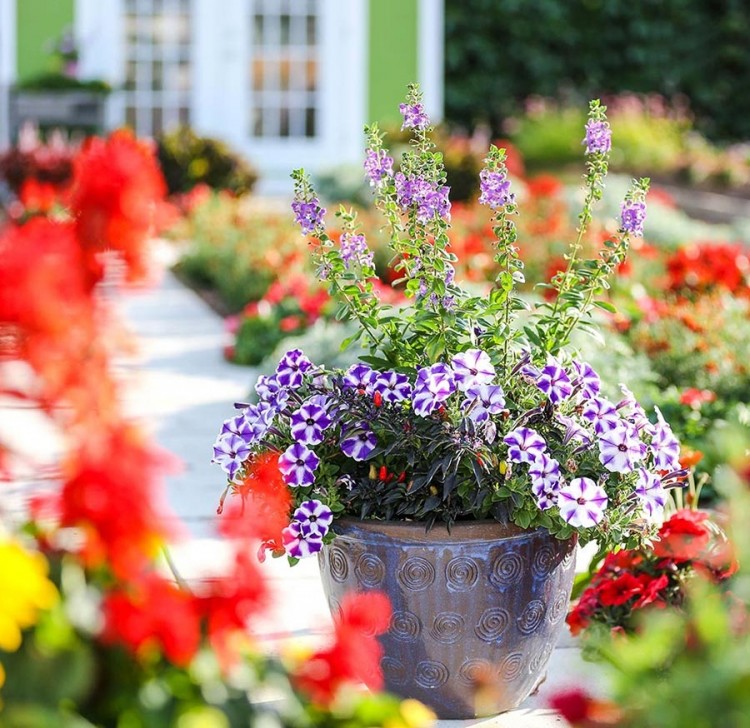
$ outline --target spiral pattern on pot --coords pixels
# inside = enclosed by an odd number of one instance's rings
[[[385,567],[381,559],[373,554],[363,553],[359,558],[355,567],[355,573],[358,579],[364,586],[371,587],[375,587],[380,586],[385,577]]]
[[[566,613],[569,602],[568,594],[564,593],[558,596],[548,612],[548,619],[550,623],[554,625],[560,621]]]
[[[429,587],[435,581],[435,570],[431,563],[425,559],[420,557],[411,557],[405,561],[397,573],[397,577],[402,586],[411,591],[420,591]]]
[[[332,580],[342,584],[348,577],[349,569],[347,558],[343,551],[338,546],[331,546],[328,550],[328,563]]]
[[[505,682],[510,682],[519,677],[523,670],[524,666],[524,656],[520,651],[509,655],[503,660],[500,666],[499,671],[501,677]]]
[[[459,669],[458,676],[460,681],[468,685],[473,686],[478,680],[485,676],[492,674],[493,670],[492,666],[487,660],[481,659],[469,659],[462,664]]]
[[[541,651],[530,660],[529,667],[531,673],[540,671],[546,665],[554,650],[554,645],[550,643],[545,646]]]
[[[521,555],[515,552],[506,552],[501,554],[494,560],[489,578],[492,583],[496,586],[504,587],[513,584],[519,580],[524,571],[524,561]]]
[[[540,600],[532,600],[527,605],[517,620],[518,630],[524,634],[532,634],[539,628],[543,621],[545,614],[545,604]]]
[[[389,631],[390,635],[396,639],[407,642],[412,642],[418,639],[422,631],[422,625],[418,617],[410,611],[397,611],[392,614]]]
[[[483,612],[475,629],[475,634],[482,640],[486,642],[493,642],[499,639],[507,627],[509,622],[509,616],[506,610],[499,608],[488,608]]]
[[[532,568],[534,575],[538,577],[543,577],[548,575],[555,567],[556,551],[552,544],[548,543],[543,543],[537,547],[533,557]]]
[[[450,677],[448,668],[443,663],[432,660],[423,660],[417,664],[415,672],[414,680],[420,687],[428,689],[435,689],[444,685]]]
[[[435,618],[430,630],[430,635],[438,642],[446,644],[451,644],[457,641],[462,635],[464,628],[464,620],[462,616],[456,613],[448,612],[440,612]]]
[[[396,658],[386,656],[381,659],[381,667],[384,677],[389,684],[396,685],[404,685],[408,679],[408,671],[405,665]]]
[[[446,566],[445,572],[446,576],[446,582],[449,589],[457,591],[463,591],[473,588],[476,584],[479,578],[479,568],[475,560],[471,558],[458,556],[450,560]]]

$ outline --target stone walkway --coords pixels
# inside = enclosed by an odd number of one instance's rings
[[[128,411],[149,428],[158,442],[181,461],[181,468],[166,481],[169,505],[184,525],[182,541],[173,547],[173,561],[187,580],[221,572],[228,563],[226,546],[215,537],[213,527],[218,500],[223,486],[221,471],[209,462],[212,444],[222,421],[231,413],[233,401],[244,399],[251,385],[253,370],[225,363],[221,353],[225,338],[222,321],[194,294],[167,272],[158,287],[121,296],[117,304],[121,314],[139,341],[139,354],[118,364],[119,375],[126,381]],[[313,559],[289,569],[284,560],[269,560],[262,566],[277,597],[273,617],[258,627],[259,638],[271,648],[285,637],[308,640],[320,639],[331,622]],[[495,726],[503,728],[544,728],[568,725],[546,707],[551,694],[562,687],[596,683],[595,668],[583,662],[573,641],[566,635],[552,657],[547,680],[536,695],[529,699],[523,709],[492,719],[469,721],[441,721],[439,726]],[[169,254],[168,247],[158,251]]]

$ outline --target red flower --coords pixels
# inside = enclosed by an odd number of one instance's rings
[[[103,605],[105,624],[102,640],[107,644],[121,643],[137,654],[141,654],[151,649],[159,649],[168,660],[180,667],[186,666],[198,650],[201,634],[199,613],[192,595],[152,572],[126,587],[115,589],[105,597]]]
[[[283,332],[287,333],[295,331],[299,329],[303,326],[303,322],[300,316],[290,315],[283,318],[279,321],[279,329]]]
[[[640,594],[643,585],[639,579],[629,572],[625,572],[616,578],[605,581],[599,588],[599,600],[603,606],[619,606],[624,604],[634,597]]]
[[[363,594],[347,594],[342,601],[341,608],[334,620],[334,644],[315,653],[295,672],[294,681],[298,688],[309,696],[313,703],[324,706],[329,705],[344,684],[362,682],[375,691],[381,689],[383,683],[380,661],[383,649],[375,637],[388,629],[391,612],[390,604],[384,593],[371,592]]]
[[[533,197],[554,197],[559,195],[564,188],[563,184],[554,176],[550,174],[541,174],[527,181],[527,187],[529,194]]]
[[[633,609],[639,609],[656,602],[661,598],[661,592],[669,585],[669,580],[667,574],[661,574],[659,577],[655,578],[648,574],[642,574],[639,578],[642,588],[640,597],[633,605]]]
[[[58,201],[58,190],[53,184],[40,182],[34,178],[30,178],[24,181],[19,192],[19,199],[27,211],[45,214],[51,211]]]
[[[681,404],[692,407],[694,409],[699,409],[702,404],[712,402],[716,400],[716,394],[710,390],[700,390],[696,388],[687,388],[681,394],[679,400]]]
[[[710,533],[705,523],[708,518],[708,513],[687,509],[683,509],[674,514],[670,519],[663,524],[658,533],[660,540],[654,543],[653,549],[655,556],[671,558],[678,563],[698,558],[706,548],[709,542]]]
[[[129,281],[143,279],[147,269],[144,245],[152,229],[158,206],[163,203],[166,188],[160,169],[150,146],[137,140],[128,131],[116,131],[108,139],[90,138],[75,160],[75,171],[72,189],[71,209],[75,218],[79,238],[85,252],[92,281],[98,281],[102,274],[102,266],[96,255],[108,249],[119,251],[127,267]]]
[[[574,726],[596,727],[601,726],[619,725],[622,718],[621,711],[615,704],[605,701],[596,699],[584,690],[579,688],[574,688],[562,691],[554,695],[550,701],[550,706],[559,713]]]
[[[63,526],[76,526],[82,528],[85,538],[83,557],[92,567],[106,562],[121,579],[137,575],[153,557],[167,534],[164,509],[157,506],[157,494],[164,458],[145,443],[134,428],[119,424],[110,430],[87,433],[86,439],[67,465],[67,475],[60,496],[60,521]]]

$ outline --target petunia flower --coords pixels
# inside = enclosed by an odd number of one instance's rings
[[[666,489],[664,488],[660,477],[644,468],[638,468],[638,480],[636,485],[635,492],[639,499],[647,516],[651,518],[655,518],[661,515],[668,496]]]
[[[530,463],[536,459],[547,451],[547,446],[545,440],[536,432],[529,428],[519,428],[512,431],[506,435],[503,441],[508,446],[508,460],[512,462],[523,463]]]
[[[366,394],[372,393],[373,386],[378,375],[372,368],[362,363],[358,363],[351,366],[344,375],[343,382],[344,387],[354,389]]]
[[[500,385],[484,384],[474,384],[466,390],[466,396],[461,408],[467,410],[467,416],[472,420],[477,423],[485,422],[493,415],[501,413],[505,407],[504,391]]]
[[[414,412],[419,416],[426,417],[437,409],[441,403],[456,391],[455,375],[452,369],[443,363],[438,363],[428,367],[419,369],[417,381],[412,394],[412,404]]]
[[[346,456],[358,461],[364,461],[377,446],[377,438],[367,423],[362,422],[354,429],[342,440],[340,446],[341,450]]]
[[[255,390],[262,402],[266,402],[277,411],[280,411],[286,404],[289,398],[289,392],[283,387],[279,383],[275,376],[260,375],[255,385]]]
[[[323,407],[310,403],[305,403],[297,410],[290,417],[292,437],[298,442],[308,445],[316,445],[323,441],[323,432],[331,425],[332,421],[327,412]]]
[[[455,374],[455,381],[459,390],[464,391],[475,385],[491,383],[495,375],[495,370],[487,353],[478,349],[470,349],[454,356],[452,360],[452,368]]]
[[[297,348],[286,353],[280,360],[276,370],[276,380],[280,386],[295,389],[299,387],[303,382],[305,372],[309,371],[313,366],[311,361],[306,357],[302,351]]]
[[[624,417],[635,426],[638,432],[644,431],[650,434],[653,432],[653,426],[648,418],[644,409],[636,399],[632,391],[625,385],[621,383],[619,388],[623,394],[623,398],[616,406],[617,410],[625,412]]]
[[[219,464],[222,468],[229,476],[230,480],[234,480],[243,463],[250,455],[250,449],[248,445],[242,437],[231,432],[227,432],[220,435],[213,446],[214,455],[211,461],[213,463]]]
[[[387,371],[378,373],[373,385],[374,392],[379,392],[384,401],[388,403],[395,403],[409,399],[412,393],[412,388],[407,375],[392,371]]]
[[[670,426],[665,420],[660,410],[656,407],[657,418],[657,423],[652,426],[652,438],[649,446],[653,456],[654,469],[666,471],[672,471],[680,469],[680,445]]]
[[[581,447],[589,446],[593,441],[591,434],[578,422],[572,417],[556,413],[555,419],[565,427],[565,433],[563,437],[563,445],[567,445],[572,441],[577,441],[581,443]]]
[[[541,371],[535,382],[537,387],[548,397],[553,404],[558,404],[562,401],[570,396],[573,390],[573,386],[570,379],[565,371],[554,358],[550,358],[549,362]]]
[[[647,447],[640,441],[634,427],[624,422],[619,426],[614,428],[608,432],[601,434],[598,442],[600,453],[600,461],[609,472],[629,473],[635,470],[637,463],[643,460],[647,453]]]
[[[323,542],[322,537],[317,529],[311,528],[308,524],[304,524],[293,520],[282,532],[282,541],[284,549],[287,555],[291,557],[300,559],[308,557],[317,553],[322,550]]]
[[[529,476],[532,481],[532,487],[536,486],[540,490],[549,490],[554,489],[559,486],[561,478],[559,462],[546,454],[542,454],[530,462],[528,472]]]
[[[595,397],[584,402],[581,412],[581,416],[586,420],[594,425],[595,432],[599,435],[622,425],[622,421],[618,413],[615,405],[607,399],[602,397]]]
[[[283,476],[284,482],[291,487],[305,487],[314,484],[314,473],[320,462],[317,455],[303,444],[299,443],[294,443],[286,449],[279,459],[279,469]]]
[[[601,521],[608,503],[608,499],[605,490],[591,479],[583,477],[574,479],[567,485],[561,488],[558,495],[558,503],[561,517],[570,525],[576,527],[593,527]]]
[[[601,382],[599,376],[591,366],[586,362],[580,362],[574,359],[571,363],[572,371],[571,379],[574,386],[584,399],[590,399],[599,395],[601,387]]]
[[[305,533],[311,534],[316,531],[321,538],[327,534],[333,519],[333,514],[330,508],[318,500],[312,500],[304,501],[295,511],[293,515],[293,520],[303,526]]]

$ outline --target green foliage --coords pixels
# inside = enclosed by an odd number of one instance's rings
[[[215,139],[200,136],[189,127],[183,126],[171,132],[161,135],[158,140],[157,155],[165,177],[170,194],[189,192],[197,185],[204,184],[215,190],[227,190],[236,195],[243,195],[251,192],[257,180],[257,173],[250,163],[235,152],[225,143]]]
[[[100,80],[82,80],[57,72],[46,72],[27,79],[18,83],[16,88],[25,91],[81,91],[108,95],[112,90],[109,84]]]
[[[750,72],[750,9],[744,0],[665,0],[657,3],[652,0],[503,0],[446,0],[446,117],[470,127],[478,121],[488,122],[497,134],[505,118],[517,113],[522,102],[531,94],[553,97],[576,90],[575,101],[624,91],[687,95],[695,112],[698,129],[715,138],[750,139],[750,96],[735,91],[743,87]]]

